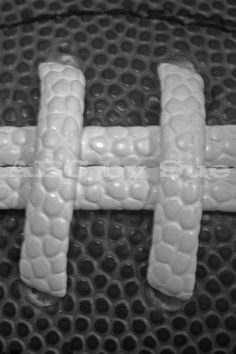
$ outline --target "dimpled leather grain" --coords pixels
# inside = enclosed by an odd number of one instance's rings
[[[54,62],[40,64],[39,71],[42,96],[36,135],[36,139],[32,185],[27,203],[25,229],[25,237],[21,252],[20,269],[21,279],[29,286],[56,296],[64,296],[66,292],[66,284],[67,276],[66,272],[70,225],[72,217],[76,182],[72,175],[77,174],[77,167],[75,163],[79,158],[82,131],[84,102],[85,79],[81,71],[71,66],[67,66]]]
[[[204,162],[205,142],[205,113],[203,87],[203,80],[189,63],[180,64],[162,63],[158,69],[162,91],[161,138],[161,162],[165,163],[168,161],[179,162],[181,170],[179,172],[167,174],[163,164],[160,170],[160,179],[158,199],[155,209],[152,244],[149,259],[148,273],[147,277],[149,284],[166,295],[173,296],[186,301],[192,294],[195,282],[195,275],[197,259],[198,237],[202,212],[202,200],[203,190],[202,180],[199,174],[199,169]],[[190,171],[182,170],[185,163]],[[191,176],[192,171],[196,176]]]

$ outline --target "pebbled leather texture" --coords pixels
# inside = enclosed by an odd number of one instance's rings
[[[214,161],[214,166],[219,166],[236,167],[236,125],[217,125],[213,126],[208,126],[206,132],[207,136],[205,166],[212,166],[211,161]]]
[[[111,127],[91,126],[83,127],[82,136],[81,159],[81,165],[85,166],[94,165],[118,165],[123,166],[136,165],[140,165],[148,167],[155,167],[159,165],[160,161],[160,127],[151,125],[146,127],[140,126],[127,127],[117,126]],[[33,164],[34,158],[35,132],[36,126],[17,127],[11,126],[2,126],[0,129],[0,166],[14,165],[23,166],[29,166]],[[236,125],[217,125],[213,126],[206,126],[206,149],[205,166],[217,166],[222,165],[230,167],[236,167],[236,148],[235,144],[236,138]]]
[[[160,180],[158,198],[154,213],[154,221],[152,243],[150,252],[147,279],[150,285],[166,295],[173,296],[183,300],[189,299],[192,295],[195,282],[195,276],[197,260],[198,238],[202,213],[203,182],[199,173],[201,167],[204,163],[205,151],[205,105],[203,89],[203,81],[190,64],[182,63],[164,63],[159,65],[158,71],[161,83],[162,93],[161,102],[162,106],[161,121],[161,153]],[[179,163],[179,169],[174,172],[167,172],[166,163]],[[185,164],[188,169],[183,169]]]
[[[233,187],[236,185],[236,169],[231,169],[221,170],[217,169],[217,175],[215,175],[216,169],[209,169],[208,173],[206,173],[204,181],[204,195],[203,202],[204,210],[212,211],[216,210],[224,212],[236,212],[236,188]]]
[[[24,210],[0,210],[1,227],[0,234],[0,303],[1,309],[0,332],[0,352],[67,354],[71,352],[100,354],[117,353],[154,354],[181,353],[227,353],[236,351],[235,325],[236,315],[234,311],[236,298],[235,272],[236,266],[236,255],[234,251],[235,213],[204,213],[201,222],[196,289],[192,298],[179,306],[177,312],[169,312],[159,305],[160,295],[152,291],[146,281],[147,258],[149,253],[152,227],[153,213],[148,211],[74,211],[68,256],[68,283],[66,298],[46,309],[38,308],[26,300],[19,278],[19,253],[23,236]],[[1,47],[0,124],[22,127],[36,125],[39,97],[37,68],[38,62],[45,59],[47,50],[57,41],[68,40],[75,44],[78,57],[82,60],[86,77],[86,99],[84,122],[85,126],[103,125],[142,126],[159,124],[159,88],[155,65],[166,60],[169,55],[184,52],[196,63],[205,81],[207,124],[235,124],[236,110],[235,90],[236,78],[235,65],[236,39],[233,33],[221,31],[222,19],[235,19],[236,4],[234,0],[220,2],[215,0],[151,1],[144,2],[140,12],[145,19],[122,14],[101,13],[106,5],[104,0],[99,1],[99,14],[84,16],[78,12],[84,8],[89,11],[97,8],[98,1],[59,0],[50,2],[43,0],[27,1],[23,0],[3,0],[1,4],[0,16],[7,25],[1,32]],[[123,6],[127,9],[138,6],[136,1],[109,1],[109,9]],[[23,21],[10,29],[9,23]],[[188,21],[184,15],[189,11],[192,16]],[[161,17],[159,10],[164,11],[168,18]],[[146,17],[145,7],[149,11],[152,18]],[[211,25],[215,19],[217,28]],[[158,12],[151,11],[154,5]]]
[[[76,183],[72,176],[77,172],[77,164],[80,152],[83,118],[85,86],[85,79],[83,73],[71,66],[62,65],[58,62],[47,62],[40,65],[39,74],[41,81],[41,102],[36,133],[36,140],[33,171],[32,184],[26,209],[25,236],[21,252],[20,269],[21,279],[29,286],[46,293],[61,297],[65,295],[66,291],[67,275],[66,271],[67,265],[67,253],[69,241],[69,233],[73,210]]]
[[[121,165],[125,166],[134,165],[143,165],[148,167],[157,166],[157,162],[159,161],[159,134],[158,127],[149,126],[149,127],[136,126],[132,127],[123,127],[119,126],[113,127],[102,127],[92,126],[85,128],[82,142],[83,142],[81,159],[85,165],[95,164],[102,165]]]
[[[159,175],[159,168],[131,167],[117,167],[92,166],[88,167],[80,167],[78,177],[76,181],[76,191],[74,205],[74,210],[120,210],[124,209],[129,210],[141,210],[139,209],[153,210],[158,201]],[[212,168],[206,170],[204,181],[204,186],[203,207],[204,211],[236,212],[236,173],[235,169],[222,170],[219,174],[219,169]],[[29,195],[31,178],[33,171],[32,167],[13,167],[0,168],[0,209],[25,209]]]

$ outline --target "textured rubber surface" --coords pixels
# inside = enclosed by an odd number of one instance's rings
[[[235,331],[236,316],[235,311],[236,292],[235,281],[236,264],[235,249],[235,214],[204,213],[200,235],[196,287],[193,298],[183,304],[173,313],[161,310],[158,301],[159,297],[147,285],[145,279],[152,229],[153,213],[149,211],[117,211],[75,212],[72,224],[68,260],[68,293],[64,301],[45,310],[31,306],[25,298],[19,283],[19,253],[22,241],[24,217],[24,211],[0,211],[1,224],[0,297],[1,310],[0,329],[0,347],[7,352],[56,354],[77,353],[111,353],[154,354],[225,353],[236,352]],[[144,20],[122,16],[103,16],[73,17],[24,25],[8,30],[1,31],[1,70],[0,113],[1,125],[36,125],[36,114],[38,107],[38,95],[37,62],[45,58],[45,51],[57,39],[72,39],[78,46],[78,55],[84,63],[87,82],[85,117],[85,124],[110,126],[121,124],[125,126],[158,124],[159,111],[159,91],[156,70],[156,65],[167,58],[170,53],[187,52],[204,76],[207,105],[208,124],[234,124],[236,115],[236,101],[235,97],[236,79],[235,65],[236,45],[235,35],[211,28],[192,26],[188,27],[166,21]],[[16,11],[15,2],[11,2],[11,13],[18,17],[21,10]],[[220,14],[227,17],[227,11],[234,6],[224,1],[225,11]],[[40,10],[34,9],[33,15],[39,14]]]
[[[26,218],[20,264],[20,277],[28,286],[49,294],[62,297],[66,294],[67,274],[67,254],[69,242],[70,226],[73,214],[74,198],[76,187],[76,181],[73,176],[78,174],[78,162],[81,150],[85,88],[85,78],[82,72],[74,67],[56,62],[45,62],[39,66],[39,75],[41,82],[41,99],[36,134],[34,161],[31,187],[26,209]]]
[[[148,283],[156,289],[169,296],[174,296],[182,300],[188,300],[192,295],[195,284],[195,276],[197,261],[198,239],[202,214],[203,185],[204,181],[200,174],[200,170],[205,160],[205,117],[204,84],[201,76],[197,74],[191,63],[181,57],[177,62],[163,63],[159,65],[158,72],[161,84],[161,101],[162,111],[161,115],[160,152],[160,178],[157,203],[154,212],[153,234],[147,276]],[[170,172],[164,168],[164,164],[174,161],[180,162],[180,173]],[[186,166],[187,170],[182,169]]]
[[[160,126],[155,126],[139,127],[141,126],[125,127],[120,126],[114,127],[106,127],[95,126],[83,128],[81,156],[80,161],[81,165],[107,165],[105,166],[118,165],[123,166],[140,165],[150,167],[157,167],[160,163]],[[0,127],[0,166],[14,165],[21,166],[28,166],[32,165],[34,160],[35,126],[18,128],[10,126]],[[236,136],[236,125],[228,125],[222,126],[216,125],[214,126],[206,126],[206,147],[205,166],[217,166],[236,167],[236,150],[235,146]]]

